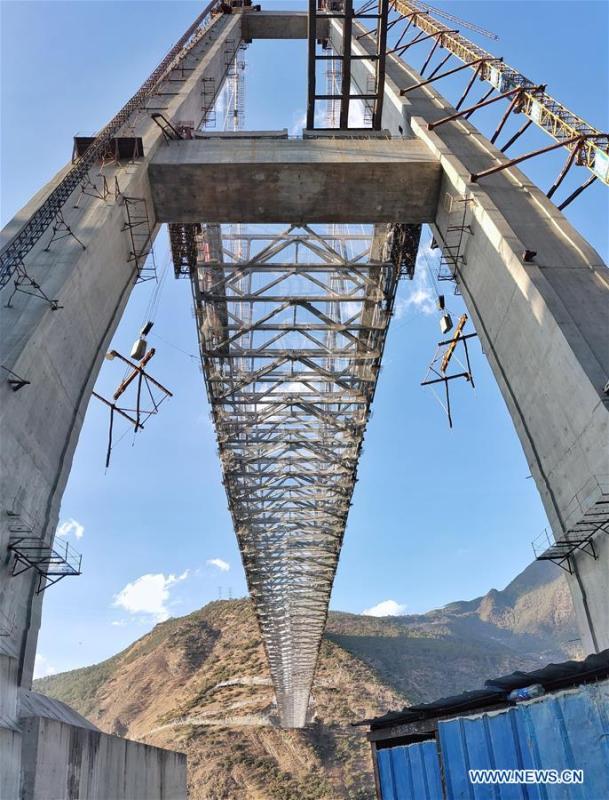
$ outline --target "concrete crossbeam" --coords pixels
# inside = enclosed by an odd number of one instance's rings
[[[454,273],[508,407],[554,531],[559,534],[599,509],[609,475],[609,399],[603,390],[609,369],[609,281],[600,257],[520,170],[512,168],[473,185],[469,174],[497,164],[503,156],[468,120],[453,121],[429,132],[426,125],[452,112],[449,103],[430,86],[413,91],[404,100],[398,92],[421,79],[415,71],[393,56],[388,59],[383,125],[395,135],[404,130],[406,139],[307,138],[303,140],[214,138],[166,143],[146,112],[134,119],[146,156],[128,167],[107,169],[111,183],[116,175],[122,192],[103,201],[90,196],[65,203],[65,219],[86,246],[86,251],[71,236],[47,249],[49,230],[25,258],[26,271],[64,308],[54,311],[39,298],[17,294],[3,314],[1,364],[32,382],[15,395],[6,381],[0,382],[1,429],[0,486],[6,509],[22,511],[45,541],[52,541],[60,503],[92,386],[134,283],[135,271],[125,224],[125,195],[148,203],[152,238],[161,222],[349,223],[429,222],[446,255],[454,251],[460,224],[465,226]],[[241,38],[306,38],[307,18],[304,13],[250,12],[219,16],[147,103],[145,112],[162,111],[168,120],[199,125],[203,111],[203,80],[217,89]],[[0,612],[15,624],[0,651],[0,796],[14,796],[19,780],[20,724],[16,714],[17,686],[30,684],[42,604],[30,574],[10,578],[8,516],[0,516]],[[609,605],[605,583],[609,568],[609,536],[598,536],[596,556],[578,553],[570,582],[586,650],[609,647]],[[65,168],[5,229],[6,240],[15,235],[70,167]],[[308,695],[287,681],[285,701],[302,709],[291,721],[301,725]],[[373,70],[370,61],[354,60],[352,77],[364,93]],[[340,50],[341,24],[324,20],[317,36],[331,35]],[[355,54],[372,45],[369,38],[352,42]],[[280,625],[273,633],[280,653],[285,631]],[[533,260],[523,260],[524,249],[537,252]],[[281,611],[283,599],[278,595],[270,605]],[[3,306],[13,288],[8,285],[0,302]],[[280,576],[273,576],[270,584],[274,592]]]
[[[243,37],[245,41],[257,39],[306,39],[308,27],[308,12],[276,11],[262,11],[243,14]],[[323,38],[327,36],[328,20],[319,20],[317,29],[318,37]]]
[[[435,216],[441,172],[439,163],[424,144],[415,140],[321,138],[301,140],[239,140],[227,139],[177,141],[159,149],[149,167],[149,175],[156,214],[158,222],[253,222],[319,223],[431,222]]]

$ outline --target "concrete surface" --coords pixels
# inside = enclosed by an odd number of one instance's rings
[[[284,128],[279,130],[258,131],[238,130],[234,131],[212,130],[192,131],[192,138],[208,140],[211,139],[220,139],[224,140],[231,139],[269,139],[273,140],[278,139],[288,139],[288,129]]]
[[[97,731],[42,717],[28,717],[23,720],[23,777],[20,800],[138,800],[186,800],[186,758],[184,754],[154,747]]]
[[[432,221],[435,215],[441,171],[438,161],[423,144],[415,140],[333,138],[264,141],[260,139],[245,140],[228,137],[224,139],[174,141],[159,149],[150,163],[149,174],[155,211],[159,222],[206,222],[364,223],[400,221],[413,223]]]
[[[252,12],[243,14],[243,40],[266,39],[306,39],[308,30],[308,13],[304,11],[297,12],[293,11],[264,11],[258,12]],[[318,38],[325,38],[328,33],[328,20],[319,19],[317,27]]]

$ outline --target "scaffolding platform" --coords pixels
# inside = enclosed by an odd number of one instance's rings
[[[129,160],[136,158],[141,158],[144,154],[143,141],[141,137],[135,137],[123,136],[121,137],[113,137],[109,140],[107,150],[99,160],[102,160],[110,156],[116,161]],[[84,155],[89,148],[98,138],[94,135],[77,135],[74,136],[74,141],[72,162]]]
[[[38,574],[37,595],[66,576],[80,575],[82,556],[69,545],[67,541],[54,542],[53,545],[46,544],[42,539],[34,536],[28,536],[14,535],[10,540],[8,549],[14,556],[12,575],[16,576],[30,569],[34,569]]]
[[[566,532],[560,538],[554,538],[546,529],[532,544],[536,559],[540,561],[552,561],[567,572],[573,575],[573,564],[572,557],[579,550],[596,560],[598,556],[594,541],[596,534],[602,532],[609,536],[609,521],[605,521],[598,524],[583,523]]]

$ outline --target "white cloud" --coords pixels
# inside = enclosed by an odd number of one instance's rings
[[[74,535],[76,539],[80,539],[83,537],[85,529],[81,523],[74,519],[70,518],[62,522],[57,529],[57,535],[62,536],[66,536],[70,534]]]
[[[289,135],[294,136],[299,136],[302,134],[302,130],[306,127],[306,123],[307,117],[306,111],[298,111],[293,113],[292,118],[292,124],[289,130]]]
[[[409,292],[406,297],[397,297],[394,309],[394,314],[396,319],[402,319],[410,309],[422,314],[429,315],[436,313],[437,309],[434,291],[429,279],[427,271],[423,268],[417,268],[413,281],[408,284]]]
[[[432,291],[429,287],[424,286],[420,286],[414,289],[406,300],[407,306],[412,306],[421,313],[428,315],[435,313],[436,307]]]
[[[312,392],[312,389],[304,383],[299,381],[284,381],[273,387],[271,391],[273,393],[303,394]]]
[[[349,109],[349,127],[361,128],[370,126],[370,121],[366,122],[365,115],[365,105],[363,101],[356,101],[351,103]]]
[[[405,604],[401,604],[393,600],[385,600],[370,608],[363,611],[362,615],[377,617],[400,616],[405,614],[407,607]]]
[[[39,653],[37,653],[35,659],[34,672],[33,676],[35,679],[49,676],[57,673],[57,669],[51,665],[46,657]]]
[[[437,313],[436,298],[436,292],[429,272],[437,269],[440,253],[439,249],[432,249],[430,243],[420,246],[417,257],[414,277],[411,282],[404,282],[403,286],[407,289],[406,297],[397,297],[394,307],[394,317],[398,320],[404,317],[409,310],[426,315]]]
[[[144,614],[152,617],[159,622],[166,620],[169,616],[167,605],[170,595],[170,589],[176,584],[189,578],[190,571],[186,570],[181,575],[147,574],[126,585],[119,593],[114,596],[113,605],[124,609],[132,614]]]
[[[111,622],[111,626],[122,627],[127,625],[127,620],[123,619],[118,619],[120,620],[114,620]]]
[[[222,559],[217,558],[207,560],[207,565],[216,567],[218,569],[223,572],[226,572],[230,570],[230,564]]]

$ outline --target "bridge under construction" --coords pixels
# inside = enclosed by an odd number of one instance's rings
[[[191,283],[204,377],[215,428],[230,511],[268,658],[282,726],[303,727],[368,420],[399,281],[413,278],[422,225],[430,225],[446,279],[461,294],[512,418],[552,528],[552,536],[538,554],[566,570],[586,651],[609,648],[609,607],[606,590],[609,569],[609,274],[600,257],[561,212],[594,182],[609,184],[609,139],[526,77],[458,32],[463,23],[420,2],[369,0],[356,9],[351,0],[311,0],[307,12],[267,11],[240,1],[208,4],[131,100],[96,136],[74,138],[74,158],[3,230],[0,279],[2,298],[2,510],[0,538],[0,624],[5,626],[0,657],[6,752],[0,796],[12,797],[19,782],[23,735],[18,713],[18,693],[31,684],[44,589],[65,576],[80,573],[80,559],[54,542],[60,504],[87,405],[133,287],[153,276],[152,245],[163,223],[168,225],[176,277]],[[242,48],[257,39],[306,39],[308,41],[308,118],[301,138],[279,131],[247,131],[239,123]],[[116,353],[132,370],[112,398],[97,397],[138,431],[146,412],[121,405],[122,394],[134,386],[149,388],[155,410],[169,392],[152,377],[144,338],[131,357]],[[566,160],[553,185],[542,191],[520,170],[519,164],[561,148]],[[229,89],[232,115],[223,131],[211,128],[220,95]],[[474,125],[477,110],[497,107],[497,127],[488,139]],[[548,134],[546,146],[514,156],[531,126]],[[461,93],[450,102],[438,91],[439,81],[462,77]],[[408,63],[408,50],[419,45],[430,51],[419,73]],[[580,187],[565,194],[565,178],[573,170],[583,173]],[[447,359],[443,359],[436,378],[448,390]],[[446,343],[453,349],[462,336],[459,329]]]

